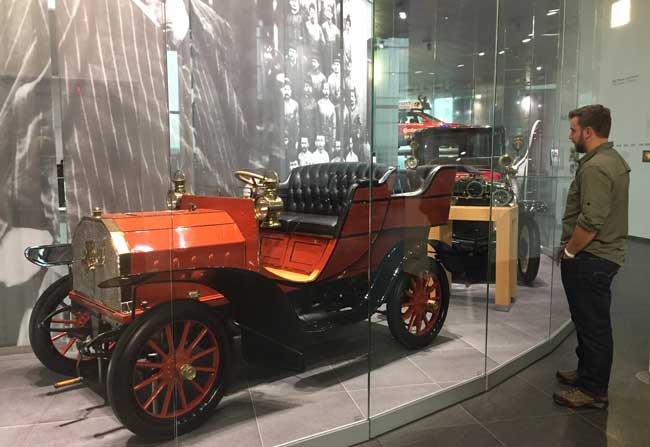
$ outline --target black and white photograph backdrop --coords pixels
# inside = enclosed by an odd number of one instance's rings
[[[329,161],[360,161],[369,160],[368,43],[372,33],[372,2],[359,0],[0,0],[0,155],[0,320],[0,346],[27,344],[26,325],[35,299],[61,272],[36,268],[22,257],[26,246],[67,242],[81,218],[97,206],[108,212],[163,210],[173,171],[183,169],[191,193],[242,196],[242,186],[231,173],[238,169],[274,170],[284,180],[293,167]],[[62,176],[57,185],[57,165]]]

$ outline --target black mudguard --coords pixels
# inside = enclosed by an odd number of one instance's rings
[[[462,255],[453,247],[439,240],[429,240],[428,243],[436,250],[436,259],[441,262],[445,269],[449,271],[453,274],[459,274],[465,271],[462,261]]]

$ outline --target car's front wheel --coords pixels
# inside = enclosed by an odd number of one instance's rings
[[[72,275],[66,275],[50,285],[37,300],[30,317],[29,326],[29,332],[30,344],[34,353],[44,366],[53,371],[68,376],[77,376],[77,362],[79,355],[76,344],[78,340],[90,334],[90,313],[70,301],[69,294],[72,288]],[[85,366],[93,362],[89,359],[81,358],[79,365],[80,369],[86,370]]]
[[[409,349],[417,349],[429,345],[442,329],[447,314],[449,303],[449,286],[444,271],[439,265],[432,263],[430,269],[422,271],[415,275],[404,272],[400,273],[396,286],[387,303],[387,318],[390,331],[396,340]]]
[[[223,321],[202,304],[193,301],[181,300],[155,308],[135,320],[122,334],[113,352],[107,375],[107,393],[110,404],[119,420],[135,434],[148,438],[167,439],[192,430],[203,422],[223,397],[231,369],[231,346]]]

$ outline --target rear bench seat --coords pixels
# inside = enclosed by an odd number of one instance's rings
[[[332,236],[337,235],[347,214],[354,190],[354,186],[370,177],[370,164],[358,162],[353,163],[326,163],[299,167],[292,170],[288,179],[280,185],[279,194],[284,202],[284,211],[278,216],[284,232],[296,232]],[[394,169],[381,165],[375,165],[373,175],[375,181],[385,182]]]

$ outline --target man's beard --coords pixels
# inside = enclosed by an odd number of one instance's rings
[[[582,140],[574,144],[575,148],[577,153],[583,154],[587,152],[586,149],[584,142]]]

